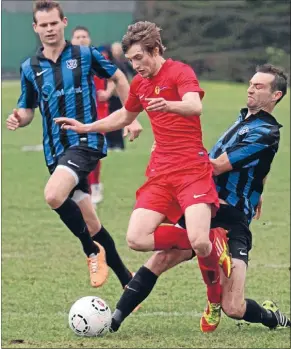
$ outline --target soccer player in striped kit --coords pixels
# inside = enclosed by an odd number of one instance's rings
[[[93,170],[100,159],[106,156],[107,149],[103,134],[94,132],[80,135],[74,132],[61,130],[52,120],[56,117],[65,115],[85,123],[90,123],[98,119],[96,108],[96,94],[93,79],[94,74],[106,79],[112,79],[116,84],[116,89],[121,99],[125,101],[128,95],[129,87],[128,82],[124,74],[108,61],[93,47],[75,46],[64,40],[64,29],[67,24],[67,20],[59,4],[54,1],[40,0],[35,2],[33,13],[33,28],[38,35],[43,46],[39,49],[36,55],[29,58],[21,65],[21,95],[18,102],[18,108],[7,118],[7,129],[12,130],[27,126],[33,120],[35,108],[38,107],[42,116],[43,130],[43,145],[46,164],[51,175],[46,185],[44,193],[46,202],[60,217],[63,222],[80,241],[87,258],[90,275],[90,279],[92,287],[99,287],[106,281],[108,274],[108,265],[112,268],[119,279],[123,287],[132,279],[132,274],[124,265],[117,251],[113,240],[108,232],[101,224],[91,203],[87,179],[88,174]],[[137,137],[141,129],[139,122],[132,123],[128,130],[133,138]]]

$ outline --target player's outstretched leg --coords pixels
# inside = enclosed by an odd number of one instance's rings
[[[250,323],[260,323],[271,329],[279,327],[290,327],[290,320],[282,313],[274,302],[270,301],[265,301],[262,306],[252,299],[245,299],[244,293],[247,265],[246,261],[237,258],[233,258],[233,265],[234,267],[230,279],[222,277],[222,308],[225,314],[231,318],[239,320],[243,320]]]
[[[190,250],[186,250],[182,251],[178,250],[171,250],[167,251],[161,251],[154,253],[146,263],[138,271],[125,289],[120,299],[112,316],[112,322],[110,330],[112,332],[116,332],[126,317],[130,315],[138,305],[146,299],[152,290],[156,283],[157,279],[163,272],[186,260],[188,260],[194,257],[194,251]]]

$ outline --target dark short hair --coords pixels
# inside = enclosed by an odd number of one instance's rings
[[[57,9],[59,13],[61,21],[64,17],[64,13],[60,5],[57,1],[51,0],[37,0],[34,2],[33,11],[33,22],[36,23],[36,13],[40,11],[46,11],[48,12],[54,9]]]
[[[275,65],[269,64],[265,64],[263,65],[257,66],[256,71],[257,72],[265,73],[270,74],[274,76],[274,79],[271,84],[271,88],[272,92],[276,91],[280,91],[282,92],[282,96],[277,100],[276,104],[280,102],[282,98],[286,95],[287,91],[288,79],[287,75],[282,68],[274,66]]]
[[[73,36],[75,32],[79,30],[82,30],[88,33],[89,37],[90,35],[90,33],[88,28],[84,26],[77,26],[73,29],[72,34]]]
[[[154,23],[146,21],[140,21],[128,26],[127,33],[123,36],[122,41],[122,49],[125,54],[131,46],[135,44],[140,44],[147,52],[152,53],[155,47],[159,47],[159,52],[162,56],[166,48],[163,46],[160,33],[161,29]]]

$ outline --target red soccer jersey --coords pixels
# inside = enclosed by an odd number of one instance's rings
[[[199,173],[199,163],[209,161],[207,152],[203,146],[200,120],[200,116],[183,116],[176,113],[147,111],[152,127],[156,143],[156,147],[151,156],[147,175],[154,175],[171,172],[172,171],[192,168],[195,172]],[[161,97],[170,101],[181,101],[184,94],[188,92],[198,92],[202,100],[204,92],[200,87],[196,75],[191,67],[181,62],[168,59],[162,66],[157,75],[152,78],[143,78],[139,75],[135,76],[131,84],[129,97],[125,105],[126,109],[131,112],[140,112],[147,107],[148,102],[144,98],[154,98]]]
[[[94,82],[96,91],[97,105],[97,111],[98,119],[102,119],[108,116],[109,112],[109,106],[108,102],[102,102],[98,101],[98,97],[97,92],[99,90],[106,90],[106,80],[104,79],[102,79],[96,76],[94,76]]]

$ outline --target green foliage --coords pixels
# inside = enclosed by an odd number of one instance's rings
[[[105,299],[113,310],[122,292],[122,288],[112,272],[105,286],[97,290],[90,287],[85,257],[79,242],[61,222],[56,214],[44,202],[43,189],[49,176],[45,166],[42,152],[24,152],[20,149],[26,145],[32,145],[41,143],[41,119],[38,113],[30,126],[12,133],[5,129],[5,119],[14,107],[19,93],[19,82],[4,82],[2,86],[2,282],[2,348],[174,348],[290,348],[290,330],[271,331],[258,324],[237,326],[237,322],[224,316],[218,329],[212,334],[201,334],[199,327],[199,319],[206,303],[204,286],[196,261],[184,263],[161,276],[153,292],[144,303],[142,309],[128,318],[117,333],[101,338],[82,339],[75,336],[68,327],[68,314],[70,307],[77,298],[88,295],[96,295]],[[275,114],[283,127],[280,148],[267,181],[261,220],[252,223],[253,239],[253,248],[251,252],[246,285],[246,297],[262,302],[266,299],[274,299],[285,313],[290,315],[290,100],[290,92],[277,107]],[[102,162],[102,179],[105,191],[105,200],[98,208],[98,213],[104,225],[112,234],[122,257],[131,270],[136,271],[151,254],[131,251],[126,244],[125,235],[137,188],[143,183],[145,169],[153,139],[147,117],[142,114],[139,118],[144,127],[144,131],[136,142],[128,143],[125,153],[110,153]],[[246,86],[241,84],[217,83],[201,81],[201,86],[206,90],[202,120],[205,146],[209,149],[215,142],[220,134],[236,119],[239,109],[244,106],[246,95]],[[12,340],[24,340],[17,343]]]
[[[167,48],[167,56],[184,61],[192,65],[200,78],[236,81],[248,81],[256,65],[268,62],[281,65],[289,72],[290,68],[290,1],[256,0],[214,1],[197,1],[145,1],[137,2],[136,20],[147,20],[155,22],[163,28],[162,34],[164,43]],[[267,47],[271,47],[278,52],[270,53]]]

